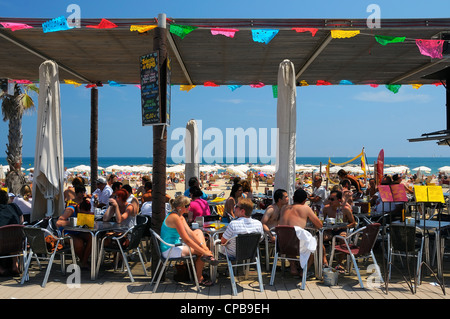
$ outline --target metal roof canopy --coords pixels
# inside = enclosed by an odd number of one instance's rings
[[[169,23],[199,27],[182,39],[168,31],[168,53],[171,58],[172,72],[171,83],[177,85],[202,85],[208,80],[220,85],[247,85],[261,82],[267,85],[276,85],[279,63],[286,59],[292,60],[296,69],[297,81],[304,80],[312,86],[320,79],[338,85],[342,79],[357,84],[430,84],[437,81],[422,77],[450,66],[450,59],[432,59],[421,54],[414,39],[438,39],[441,33],[450,32],[450,19],[381,19],[381,28],[373,29],[368,28],[365,19],[182,19],[169,18]],[[155,19],[107,19],[119,26],[113,29],[92,29],[85,25],[98,25],[102,19],[83,19],[80,28],[57,32],[43,33],[41,24],[51,19],[0,18],[4,22],[27,23],[35,28],[13,31],[0,27],[0,78],[38,80],[39,65],[47,58],[56,61],[60,67],[60,80],[69,79],[84,83],[93,83],[113,81],[125,84],[139,84],[139,57],[153,51],[153,30],[143,34],[130,31],[130,25],[156,25]],[[252,37],[251,29],[279,29],[278,34],[267,44],[255,42]],[[361,30],[360,34],[352,38],[332,39],[330,33],[332,29],[347,30]],[[405,42],[382,45],[376,42],[374,35],[406,37]],[[233,38],[211,34],[210,28],[234,28],[239,30]],[[296,33],[292,27],[317,28],[315,36],[308,32]]]

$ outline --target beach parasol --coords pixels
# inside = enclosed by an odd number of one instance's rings
[[[423,172],[427,172],[427,173],[431,172],[431,168],[424,166],[420,166],[412,169],[414,171],[419,171],[419,170]]]
[[[195,177],[199,180],[199,173],[200,175],[199,166],[200,161],[199,150],[199,145],[198,128],[196,120],[192,119],[186,124],[185,147],[185,189],[189,189],[189,185],[188,185],[190,178]]]
[[[60,89],[58,65],[53,61],[45,61],[40,65],[39,72],[39,88],[37,128],[35,154],[34,173],[32,193],[33,199],[31,217],[31,221],[37,220],[47,216],[58,216],[64,211],[64,167],[63,146],[61,126]]]
[[[292,199],[295,191],[295,176],[296,154],[296,94],[295,71],[294,65],[291,61],[286,59],[280,63],[278,73],[277,85],[278,90],[277,111],[277,123],[278,137],[277,152],[276,171],[274,183],[274,189],[283,189],[287,191],[290,203],[292,203]]]
[[[439,172],[444,173],[450,173],[450,166],[442,166],[444,167],[440,167],[438,170]]]

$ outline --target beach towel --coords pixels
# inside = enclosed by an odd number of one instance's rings
[[[317,247],[317,241],[311,234],[311,233],[298,226],[294,226],[295,231],[298,238],[300,242],[299,247],[299,254],[300,258],[299,258],[302,269],[305,269],[306,267],[311,253],[315,252],[315,251]]]

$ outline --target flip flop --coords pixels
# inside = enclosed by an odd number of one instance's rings
[[[205,262],[207,262],[214,266],[218,265],[219,263],[219,261],[215,259],[213,258],[215,257],[209,256],[205,256],[205,255],[201,257],[201,260]]]
[[[201,285],[207,287],[213,286],[214,285],[212,281],[205,279],[204,279],[198,283]]]

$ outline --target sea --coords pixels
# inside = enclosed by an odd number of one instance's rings
[[[402,165],[407,167],[411,170],[420,166],[425,166],[431,169],[431,174],[437,174],[440,167],[446,166],[450,166],[450,157],[385,157],[385,167]],[[143,165],[151,166],[153,161],[151,157],[98,157],[98,166],[105,168],[112,165],[117,165],[121,166],[126,165],[132,166]],[[327,165],[329,157],[296,157],[296,163],[300,165]],[[90,157],[64,157],[64,167],[71,168],[80,165],[85,165],[90,166]],[[275,161],[271,162],[263,162],[253,163],[245,160],[240,162],[236,159],[233,163],[227,162],[225,160],[218,165],[226,165],[253,164],[258,165],[271,164],[275,164]],[[22,166],[25,170],[25,172],[34,167],[34,157],[23,157]],[[352,157],[334,157],[330,159],[333,163],[343,163],[349,161]],[[372,165],[377,161],[376,157],[367,157],[367,164]],[[180,164],[178,161],[174,161],[168,156],[167,161],[168,166]],[[7,165],[6,157],[0,158],[0,165]],[[360,165],[360,158],[349,164]],[[201,164],[210,165],[216,163],[206,162]]]

